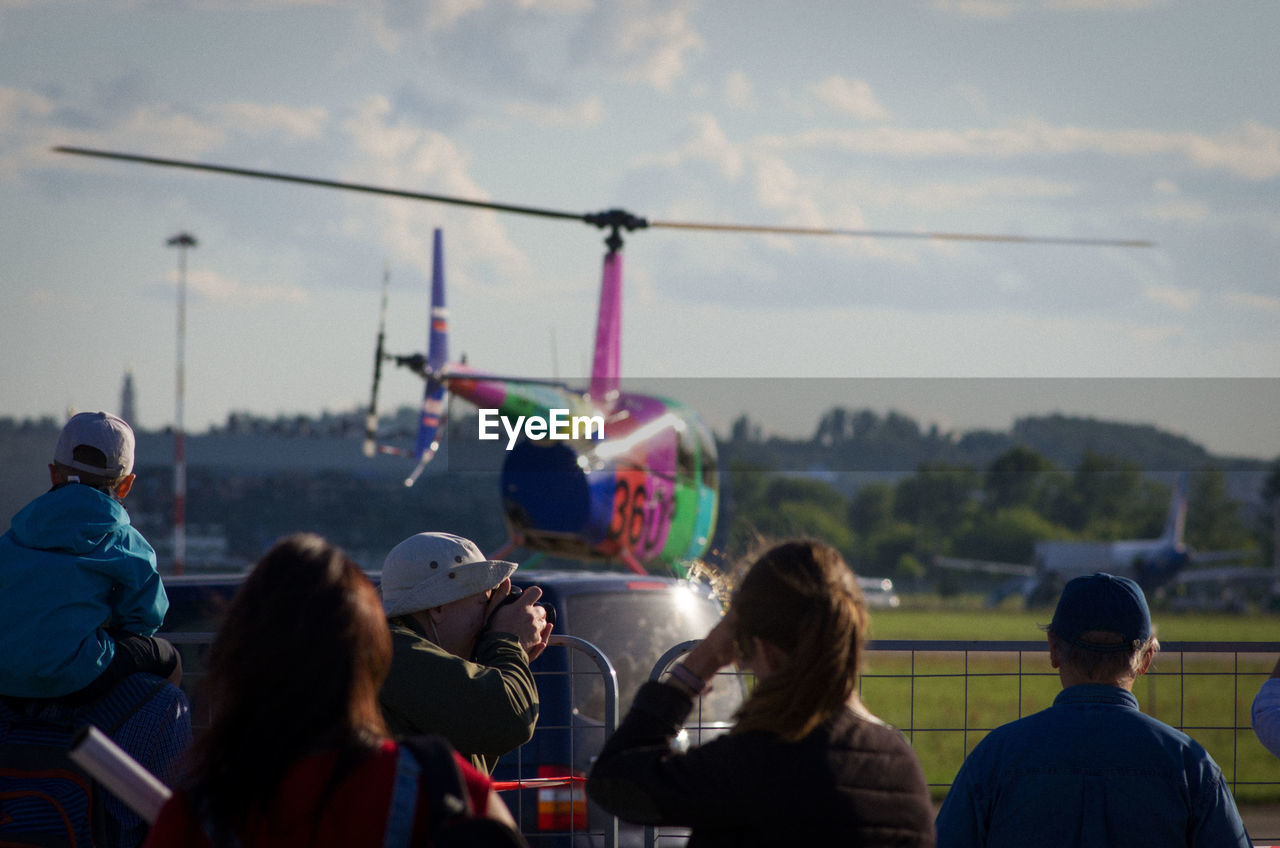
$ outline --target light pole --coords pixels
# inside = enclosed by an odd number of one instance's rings
[[[178,248],[179,261],[178,272],[176,381],[174,444],[174,574],[184,574],[185,556],[186,467],[185,456],[184,409],[185,383],[184,370],[186,323],[186,250],[197,245],[196,239],[190,233],[182,232],[168,239],[166,245]]]

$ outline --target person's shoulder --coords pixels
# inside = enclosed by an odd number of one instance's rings
[[[1280,704],[1280,677],[1271,677],[1264,680],[1255,697],[1255,702],[1260,700],[1266,702],[1268,706],[1275,704]]]
[[[847,707],[826,722],[827,733],[832,743],[845,745],[868,752],[897,753],[912,750],[910,741],[903,731],[859,705]]]
[[[164,726],[189,725],[189,702],[181,688],[165,679],[147,672],[137,672],[124,678],[104,696],[86,709],[94,721],[105,729],[115,727],[126,733],[141,731],[145,735],[164,731]]]
[[[420,659],[435,658],[443,660],[450,659],[458,659],[454,655],[445,650],[404,622],[392,619],[388,622],[392,641],[393,654],[394,658],[400,658],[402,654],[411,654]]]
[[[417,710],[433,699],[423,698],[422,680],[437,675],[453,675],[466,665],[466,661],[446,651],[410,628],[401,625],[392,627],[391,633],[392,651],[392,662],[386,679],[381,688],[381,697],[384,701],[405,699],[418,705]]]
[[[1134,724],[1141,727],[1143,731],[1165,748],[1174,748],[1182,751],[1184,757],[1194,760],[1211,759],[1209,754],[1198,741],[1187,733],[1148,714],[1140,712],[1130,718]],[[1136,741],[1138,734],[1130,732],[1131,741]]]
[[[386,620],[393,640],[412,645],[423,643],[436,647],[404,617],[398,616]]]

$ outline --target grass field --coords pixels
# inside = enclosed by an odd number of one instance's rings
[[[1011,608],[986,609],[979,606],[959,608],[955,605],[932,602],[924,604],[909,598],[902,609],[875,609],[871,614],[871,639],[933,639],[1032,640],[1044,638],[1043,627],[1052,619],[1052,608],[1029,611]],[[1235,641],[1280,642],[1280,616],[1264,614],[1237,615],[1215,614],[1167,613],[1157,609],[1151,613],[1157,636],[1163,641]]]
[[[870,710],[909,734],[936,795],[941,798],[966,755],[991,728],[1049,706],[1061,687],[1049,663],[1047,652],[870,652],[861,692]],[[1253,696],[1276,662],[1277,653],[1172,653],[1166,650],[1158,656],[1152,671],[1133,689],[1144,711],[1187,732],[1213,754],[1241,802],[1280,802],[1280,762],[1259,745],[1249,726],[1249,709]],[[871,639],[1040,641],[1052,611],[907,609],[873,611]],[[1280,617],[1167,614],[1153,613],[1161,642],[1280,642]]]

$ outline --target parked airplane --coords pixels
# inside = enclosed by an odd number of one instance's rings
[[[1188,497],[1188,473],[1182,472],[1171,495],[1168,513],[1161,536],[1150,539],[1104,541],[1079,541],[1045,540],[1035,543],[1031,565],[941,557],[935,557],[934,564],[944,568],[1022,578],[1015,586],[1025,597],[1055,597],[1062,585],[1075,577],[1100,572],[1133,578],[1148,592],[1167,584],[1191,564],[1201,565],[1216,561],[1236,561],[1252,555],[1252,551],[1191,552],[1183,540]],[[1219,569],[1224,579],[1230,576],[1226,570]]]

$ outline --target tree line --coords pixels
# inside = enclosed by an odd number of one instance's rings
[[[1255,550],[1258,563],[1272,562],[1274,503],[1280,495],[1280,458],[1273,462],[1255,499],[1244,501],[1229,493],[1228,472],[1267,469],[1266,463],[1215,459],[1196,444],[1146,426],[1113,424],[1058,416],[1020,421],[1010,433],[976,433],[957,437],[921,428],[907,416],[834,411],[823,417],[810,441],[763,439],[745,417],[736,423],[725,446],[723,549],[736,552],[748,549],[756,539],[803,535],[821,536],[839,548],[856,571],[918,585],[934,576],[929,565],[936,556],[1028,564],[1036,541],[1154,538],[1162,532],[1179,469],[1191,470],[1184,540],[1194,550]],[[1052,444],[1055,458],[1076,458],[1065,465],[1027,443]],[[857,462],[841,460],[841,449],[860,450]],[[913,456],[921,459],[904,471]]]

